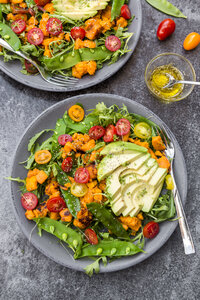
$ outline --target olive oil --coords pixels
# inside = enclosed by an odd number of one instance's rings
[[[177,80],[184,80],[183,75],[177,68],[170,64],[166,65],[160,66],[154,69],[148,81],[151,88],[154,93],[160,98],[164,100],[171,101],[175,100],[178,95],[183,91],[184,85],[182,84],[176,84],[170,88],[163,88],[168,84],[169,80],[169,76],[167,76],[167,74],[171,75]]]

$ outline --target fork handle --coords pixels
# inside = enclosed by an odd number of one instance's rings
[[[193,81],[189,81],[181,80],[176,83],[187,84],[196,85],[200,85],[200,82]]]
[[[1,46],[14,53],[23,58],[27,60],[31,63],[38,69],[37,63],[33,60],[32,60],[30,56],[24,54],[23,52],[19,51],[15,51],[6,41],[1,38],[0,39],[0,46]]]
[[[173,170],[171,170],[171,174],[173,179],[174,184],[174,188],[173,192],[175,205],[176,207],[177,215],[179,219],[179,224],[182,238],[184,247],[185,254],[190,254],[195,253],[194,243],[193,242],[189,227],[185,214],[180,196],[180,195],[177,188],[173,172]]]

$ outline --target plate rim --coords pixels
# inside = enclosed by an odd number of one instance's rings
[[[46,87],[41,85],[42,86],[37,86],[36,87],[37,83],[32,84],[30,80],[28,82],[25,77],[23,81],[23,82],[17,79],[19,78],[14,73],[10,71],[9,66],[7,69],[6,65],[2,64],[1,61],[0,62],[0,70],[6,74],[8,76],[18,82],[28,87],[30,87],[34,89],[49,92],[71,92],[81,90],[92,87],[96,85],[98,85],[114,75],[125,65],[132,55],[137,45],[140,38],[141,34],[143,19],[142,9],[142,5],[140,0],[132,0],[137,2],[140,17],[138,20],[138,30],[136,39],[133,48],[130,49],[133,50],[129,52],[124,56],[123,57],[123,62],[118,64],[119,60],[115,63],[116,67],[114,71],[110,72],[105,76],[102,76],[101,80],[97,79],[91,84],[90,81],[86,84],[85,85],[81,85],[78,87],[67,88],[61,87],[55,85],[51,87],[49,86]]]
[[[172,135],[173,140],[176,142],[176,146],[180,153],[182,157],[182,161],[184,170],[185,170],[184,174],[184,178],[186,185],[185,192],[182,200],[184,207],[187,199],[188,181],[186,163],[180,146],[176,138],[164,121],[151,110],[138,102],[125,97],[114,94],[100,93],[91,93],[87,94],[83,94],[64,99],[61,101],[54,104],[46,109],[33,120],[20,137],[20,140],[15,149],[12,159],[11,176],[13,176],[17,151],[21,144],[23,138],[32,127],[39,119],[43,117],[51,111],[56,107],[62,106],[64,103],[67,104],[78,98],[84,101],[82,98],[88,97],[92,97],[95,95],[103,99],[104,96],[112,97],[116,97],[123,102],[129,102],[130,106],[133,102],[137,106],[138,106],[145,111],[151,113],[158,121],[163,123],[165,127],[169,130]],[[146,254],[147,255],[143,258],[139,256],[138,262],[130,262],[130,259],[136,256],[124,257],[129,259],[121,266],[112,266],[110,262],[109,267],[100,267],[100,273],[106,273],[118,271],[131,267],[140,263],[144,261],[148,258],[154,254],[168,241],[178,225],[178,221],[173,221],[175,222],[171,222],[171,228],[168,234],[165,238],[161,239],[159,246],[152,251]],[[74,267],[55,258],[48,254],[42,249],[40,247],[35,241],[29,239],[25,231],[24,226],[20,220],[19,216],[15,207],[14,186],[14,182],[12,181],[10,182],[11,194],[11,198],[12,206],[17,223],[25,236],[33,246],[48,258],[52,259],[55,262],[62,266],[67,267],[76,271],[80,271],[84,272],[84,269],[78,266]]]

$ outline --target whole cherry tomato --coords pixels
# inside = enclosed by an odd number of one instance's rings
[[[145,237],[149,239],[154,238],[159,232],[159,224],[153,221],[152,221],[148,223],[144,226],[143,231],[143,233],[144,237]]]
[[[157,36],[159,40],[164,40],[170,36],[175,30],[176,26],[175,22],[171,19],[166,19],[164,20],[159,24],[157,32]]]
[[[126,4],[122,6],[121,9],[121,15],[123,18],[129,20],[127,19],[131,19],[131,13],[129,8],[128,5],[127,6]]]
[[[90,228],[89,228],[85,230],[85,235],[87,242],[93,245],[97,245],[98,243],[98,238],[95,232]]]
[[[200,41],[200,35],[198,33],[194,32],[193,32],[189,34],[188,34],[184,41],[183,46],[185,50],[191,50],[195,48],[199,45]]]

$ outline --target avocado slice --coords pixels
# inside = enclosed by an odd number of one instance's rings
[[[124,153],[113,155],[108,155],[104,157],[98,166],[97,176],[99,181],[100,181],[107,177],[115,170],[120,166],[124,164],[128,164],[135,159],[140,158],[138,157],[142,156],[142,152],[136,151],[127,151]]]
[[[143,204],[142,211],[145,212],[149,212],[152,208],[156,202],[159,196],[163,186],[164,180],[163,180],[154,192],[153,194],[148,194],[148,193],[145,195],[144,196],[142,200],[143,200]]]
[[[115,142],[111,143],[110,143],[104,147],[105,148],[101,151],[101,155],[116,154],[125,153],[127,150],[132,151],[147,152],[147,149],[144,147],[137,145],[133,143],[120,141]]]

